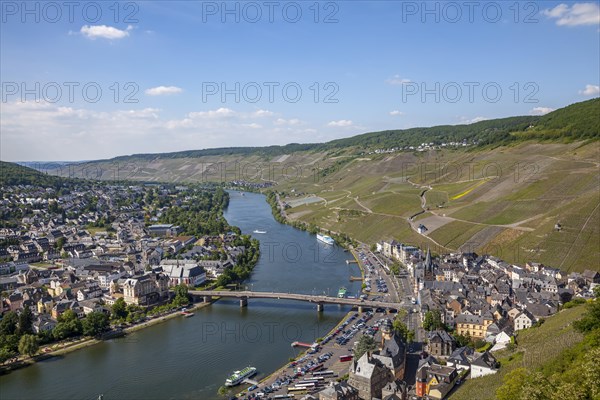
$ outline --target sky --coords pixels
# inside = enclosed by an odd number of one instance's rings
[[[2,0],[1,4],[0,39],[0,158],[4,161],[66,161],[102,159],[123,155],[221,147],[321,142],[373,131],[448,124],[465,124],[487,119],[519,115],[541,115],[563,106],[600,96],[600,2],[378,1],[233,1],[27,2]]]

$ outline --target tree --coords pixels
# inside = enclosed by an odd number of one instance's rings
[[[454,334],[453,336],[456,342],[457,347],[461,347],[468,346],[472,341],[471,337],[467,334],[467,335],[458,334]]]
[[[586,312],[583,317],[579,320],[573,322],[573,327],[578,331],[582,333],[586,333],[600,328],[600,300],[597,299],[593,301],[589,301],[586,305]]]
[[[369,351],[373,351],[377,347],[373,337],[367,335],[363,335],[359,340],[354,353],[354,357],[358,360],[364,354]]]
[[[415,336],[415,331],[410,329],[407,335],[407,343],[411,344],[412,343],[414,342]]]
[[[17,352],[18,351],[19,335],[15,334],[11,334],[13,335],[0,335],[0,348],[6,349],[13,352]]]
[[[503,380],[503,384],[497,389],[496,394],[496,398],[499,400],[519,400],[521,397],[521,391],[525,383],[528,379],[529,375],[528,371],[524,368],[518,368],[507,373]]]
[[[123,298],[122,297],[118,299],[117,299],[113,305],[111,309],[112,317],[115,319],[121,319],[126,318],[128,313],[127,310],[127,306]]]
[[[67,323],[61,322],[60,322],[56,324],[57,325],[53,328],[52,333],[53,337],[57,340],[61,340],[71,336],[71,332]]]
[[[445,329],[445,326],[441,318],[441,314],[439,310],[434,310],[432,311],[427,311],[425,314],[423,324],[423,328],[428,331],[438,330],[441,329]]]
[[[3,364],[8,360],[15,357],[16,355],[17,354],[13,351],[9,349],[5,348],[0,348],[0,364]]]
[[[25,334],[20,338],[18,347],[19,351],[22,355],[27,355],[31,357],[39,350],[39,346],[36,335]]]
[[[57,318],[58,322],[53,331],[53,336],[58,340],[66,338],[71,336],[75,336],[81,334],[82,330],[82,324],[73,310],[67,310]]]
[[[189,300],[188,289],[186,285],[182,284],[175,286],[174,290],[175,294],[174,305],[176,306],[180,306],[189,304]]]
[[[58,250],[62,250],[63,247],[65,243],[65,238],[63,237],[59,237],[61,238],[58,238],[55,244],[55,248]]]
[[[106,314],[102,312],[97,312],[95,311],[90,313],[83,319],[82,326],[83,334],[87,336],[95,336],[103,332],[108,328],[109,324],[108,318]]]
[[[13,311],[10,311],[5,314],[0,322],[0,335],[11,335],[16,333],[19,320],[17,313]]]
[[[399,318],[395,318],[392,324],[394,331],[401,337],[407,342],[409,330],[405,323],[400,319]]]
[[[33,320],[33,315],[29,307],[30,306],[25,306],[25,307],[19,316],[19,328],[18,330],[20,335],[31,333],[33,332],[32,328]]]

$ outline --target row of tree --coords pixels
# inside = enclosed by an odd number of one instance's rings
[[[37,353],[40,344],[44,344],[75,336],[96,336],[107,330],[109,326],[109,318],[107,314],[102,312],[91,312],[81,319],[70,309],[60,315],[55,326],[52,330],[41,331],[36,335],[33,330],[33,315],[29,307],[25,307],[19,314],[13,311],[5,313],[0,323],[0,364],[21,354],[31,356]]]

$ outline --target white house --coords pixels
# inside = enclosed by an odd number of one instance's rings
[[[497,351],[506,348],[506,347],[511,341],[511,336],[506,333],[506,332],[502,331],[496,335],[495,338],[495,343],[493,347],[492,346],[491,351]]]
[[[514,318],[514,330],[516,331],[529,328],[532,326],[535,321],[535,318],[529,312],[525,310],[519,314]]]
[[[471,379],[492,374],[495,374],[498,370],[499,365],[496,360],[489,352],[485,352],[479,356],[474,359],[471,364]]]

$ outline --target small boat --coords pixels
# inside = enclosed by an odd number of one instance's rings
[[[326,244],[331,245],[335,244],[335,242],[330,236],[319,234],[316,235],[318,240]]]
[[[338,292],[338,298],[344,298],[346,295],[347,289],[345,287],[341,287]]]
[[[256,374],[257,371],[255,367],[251,367],[249,366],[240,371],[234,371],[234,373],[225,380],[225,386],[231,387],[239,384],[243,382],[247,378],[249,378]]]
[[[259,229],[255,230],[254,229],[253,233],[260,234],[266,234],[267,232],[268,231],[257,230]]]
[[[195,315],[193,312],[190,312],[185,309],[181,311],[181,315],[182,315],[186,318],[187,318],[191,317]]]

